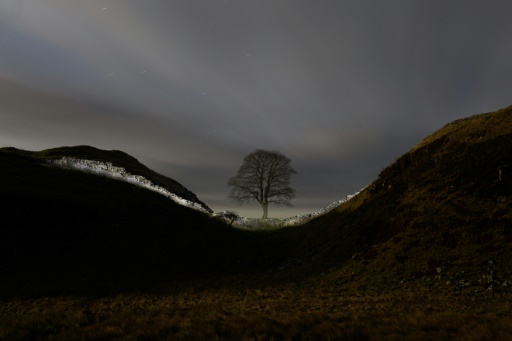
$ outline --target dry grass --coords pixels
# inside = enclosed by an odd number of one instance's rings
[[[288,231],[282,231],[283,239],[291,240],[292,250],[285,252],[299,256],[306,250],[312,250],[313,255],[307,259],[308,267],[299,269],[304,273],[335,271],[332,281],[350,272],[367,279],[357,285],[381,287],[395,281],[432,278],[438,275],[437,268],[441,268],[445,283],[452,277],[469,282],[473,290],[485,290],[491,284],[495,287],[512,279],[512,126],[512,106],[494,113],[479,115],[454,122],[434,133],[382,171],[378,178],[356,197],[328,214],[312,221],[304,226]],[[492,274],[492,283],[483,278]]]
[[[190,291],[172,295],[128,295],[93,299],[87,298],[47,298],[2,302],[0,306],[0,340],[174,340],[178,339],[197,340],[300,340],[323,339],[358,340],[443,340],[447,339],[468,340],[506,340],[512,333],[512,318],[510,314],[511,294],[470,296],[442,295],[435,296],[416,294],[347,296],[337,292],[287,288],[277,289],[266,288],[237,291],[224,289],[197,293]]]

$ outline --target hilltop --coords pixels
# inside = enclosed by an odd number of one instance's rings
[[[89,146],[59,148],[38,152],[23,151],[12,148],[0,148],[0,214],[2,221],[0,228],[0,268],[4,276],[0,284],[0,297],[75,294],[99,294],[151,288],[161,283],[174,282],[181,278],[233,272],[260,267],[267,259],[260,251],[260,240],[251,238],[247,232],[234,230],[206,213],[209,208],[192,193],[174,180],[155,173],[127,154],[117,151],[103,151]],[[199,210],[184,206],[159,193],[131,183],[70,168],[51,166],[46,160],[58,160],[64,157],[97,160],[124,168],[132,174],[139,174],[201,205],[205,209]]]
[[[7,303],[0,306],[0,338],[35,339],[127,338],[172,339],[342,339],[353,340],[386,339],[506,339],[512,332],[512,117],[512,107],[455,121],[428,136],[382,171],[374,181],[353,198],[301,225],[266,231],[234,229],[206,213],[180,205],[159,194],[131,184],[74,170],[47,166],[40,161],[53,154],[0,149],[0,208],[3,221],[0,227],[0,268],[5,279],[0,282],[0,298]],[[121,152],[105,152],[103,159],[136,174],[134,159]],[[157,181],[158,176],[146,171],[145,175]]]
[[[212,212],[212,210],[197,198],[197,196],[182,185],[176,181],[172,179],[155,172],[139,162],[137,159],[121,151],[115,150],[108,151],[88,146],[76,146],[74,147],[64,147],[49,149],[37,152],[19,150],[12,147],[0,148],[0,153],[3,153],[6,158],[9,154],[11,157],[22,156],[28,158],[32,158],[32,162],[42,162],[50,160],[55,161],[65,158],[81,160],[92,160],[101,162],[110,163],[115,166],[122,168],[132,175],[139,175],[149,180],[155,184],[182,198],[199,205],[207,211]]]
[[[304,262],[301,272],[330,272],[329,280],[340,283],[356,282],[362,287],[400,287],[400,283],[422,283],[436,279],[438,283],[449,283],[449,287],[476,291],[490,289],[506,290],[512,283],[512,106],[499,111],[470,117],[450,123],[426,138],[383,170],[375,181],[354,198],[336,209],[289,233],[295,235],[297,248],[286,251],[299,255],[305,249],[314,250],[315,255]]]
[[[41,160],[69,157],[109,162],[132,173],[141,175],[207,207],[192,193],[175,181],[153,172],[132,157],[120,151],[104,151],[87,146],[58,148],[39,152],[30,152],[7,148],[0,149],[0,156],[8,167],[3,166],[4,179],[10,179],[2,185],[4,217],[14,226],[38,226],[55,225],[54,230],[65,229],[70,241],[79,236],[84,227],[111,238],[125,240],[121,258],[131,259],[131,247],[146,253],[144,246],[162,250],[170,248],[159,256],[161,261],[197,274],[209,264],[212,272],[227,268],[245,274],[245,265],[251,264],[264,269],[286,269],[270,277],[269,281],[302,281],[329,273],[329,281],[357,283],[360,277],[372,277],[372,285],[377,283],[383,287],[393,287],[397,282],[433,278],[463,278],[473,286],[508,285],[512,263],[511,199],[512,185],[512,106],[492,113],[482,114],[455,121],[430,135],[382,171],[376,180],[350,200],[300,226],[287,227],[274,231],[244,231],[233,229],[210,216],[174,204],[141,188],[85,173],[44,166]],[[153,240],[145,246],[135,245],[144,239]],[[493,274],[492,280],[481,281],[491,270]],[[97,258],[112,256],[110,250]],[[362,274],[357,277],[341,275],[347,273]],[[144,256],[136,262],[143,268]],[[170,231],[181,238],[170,239]],[[96,232],[90,232],[91,242]],[[21,232],[13,230],[11,236]],[[55,246],[57,251],[65,246]],[[17,241],[25,241],[18,236]]]

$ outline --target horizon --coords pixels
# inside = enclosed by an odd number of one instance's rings
[[[0,0],[0,145],[35,151],[64,146],[88,145],[107,150],[122,150],[155,171],[179,182],[215,211],[232,210],[247,218],[259,218],[263,213],[259,205],[239,205],[228,200],[228,179],[235,175],[245,156],[256,149],[278,150],[290,159],[298,174],[291,177],[291,186],[298,191],[291,207],[269,206],[269,217],[282,218],[313,212],[358,191],[375,179],[381,170],[439,128],[457,119],[504,108],[510,104],[512,46],[509,42],[512,23],[508,17],[512,3],[505,1],[401,1],[390,4],[374,1],[251,1],[203,0],[177,1],[93,0],[77,4],[62,0]]]

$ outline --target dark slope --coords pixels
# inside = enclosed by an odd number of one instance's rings
[[[366,290],[400,289],[407,283],[450,283],[450,287],[472,290],[486,289],[491,285],[505,291],[504,280],[512,280],[512,170],[512,106],[494,113],[479,115],[451,123],[428,137],[381,172],[378,178],[359,195],[337,209],[302,226],[261,233],[233,230],[196,211],[177,205],[160,195],[126,183],[76,171],[47,167],[40,163],[40,158],[49,157],[10,149],[0,151],[0,215],[3,219],[0,229],[0,269],[7,279],[0,283],[0,294],[5,295],[24,295],[114,292],[133,289],[146,290],[183,280],[197,284],[194,278],[217,278],[216,285],[227,286],[253,282],[257,286],[273,286],[279,283],[295,283],[329,291],[351,288]],[[119,151],[118,155],[126,164],[114,163],[136,173],[128,167],[134,161]],[[102,160],[111,162],[112,153]]]
[[[504,280],[512,280],[512,106],[499,111],[475,116],[453,122],[428,137],[381,172],[378,178],[358,196],[326,215],[298,228],[282,230],[280,238],[290,240],[290,247],[282,250],[283,255],[292,255],[285,264],[298,276],[330,272],[331,284],[350,283],[369,287],[394,285],[404,280],[422,281],[431,278],[448,280],[454,285],[464,280],[478,286],[503,285]]]
[[[62,147],[45,150],[37,152],[24,151],[13,148],[0,148],[0,151],[13,153],[13,154],[29,156],[38,159],[59,159],[63,157],[69,157],[79,159],[83,159],[110,162],[115,166],[122,167],[131,174],[144,176],[145,178],[150,180],[155,184],[164,188],[171,192],[176,194],[181,197],[195,203],[199,204],[208,211],[213,212],[209,207],[197,198],[197,196],[175,180],[164,176],[153,171],[141,163],[133,157],[121,151],[115,150],[108,151],[99,149],[89,146],[77,146],[73,147]]]
[[[0,284],[0,297],[103,293],[137,289],[146,289],[185,278],[238,272],[241,268],[251,271],[267,261],[260,252],[259,241],[242,231],[235,231],[200,212],[178,205],[161,195],[127,183],[78,171],[45,166],[40,161],[41,153],[34,158],[32,153],[20,152],[10,149],[0,151],[0,270],[2,277]],[[126,155],[118,153],[121,159],[130,161]],[[105,161],[111,161],[109,152]]]

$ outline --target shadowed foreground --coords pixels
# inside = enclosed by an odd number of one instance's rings
[[[336,339],[345,340],[401,340],[405,339],[426,340],[467,339],[474,340],[507,340],[512,333],[512,318],[509,313],[512,295],[496,296],[492,294],[474,297],[444,294],[436,295],[427,294],[419,295],[411,291],[393,295],[350,295],[333,292],[320,293],[294,288],[284,288],[280,290],[267,288],[243,290],[238,292],[228,290],[184,291],[174,295],[125,295],[93,299],[89,298],[44,298],[28,301],[3,302],[0,307],[0,339],[12,340],[43,339],[63,340],[84,339],[150,339],[154,340],[197,339],[268,340]]]

